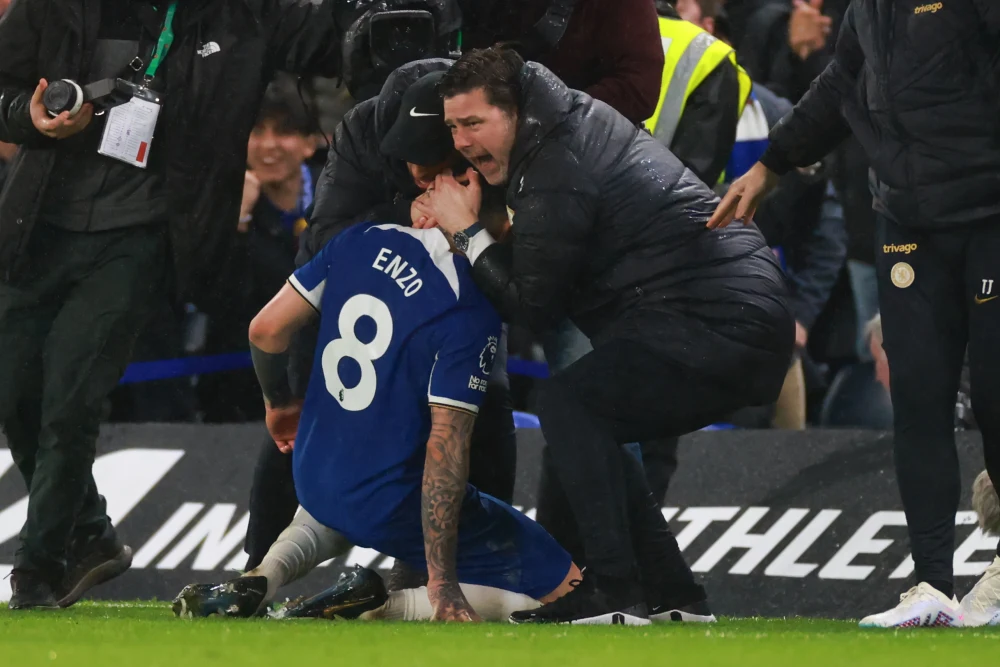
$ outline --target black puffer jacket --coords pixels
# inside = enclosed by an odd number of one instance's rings
[[[568,315],[597,344],[617,335],[635,335],[674,356],[684,355],[684,349],[717,336],[744,343],[751,337],[760,348],[790,353],[792,329],[785,280],[757,227],[735,226],[717,233],[704,227],[719,199],[665,147],[602,102],[568,88],[543,66],[529,62],[522,70],[518,129],[512,156],[506,203],[513,212],[514,241],[511,258],[501,244],[492,245],[478,257],[473,268],[479,284],[509,321],[519,321],[540,332]],[[644,310],[668,315],[653,318],[671,325],[625,334],[636,322],[633,316]]]
[[[329,239],[350,225],[365,220],[380,219],[397,222],[409,221],[411,201],[421,193],[403,161],[381,154],[380,144],[397,117],[404,93],[412,83],[426,74],[448,69],[453,61],[445,59],[429,59],[410,63],[395,70],[386,81],[379,96],[362,102],[351,109],[336,128],[325,166],[317,183],[315,203],[310,225],[301,244],[297,262],[300,266],[313,257]]]
[[[330,76],[338,74],[340,58],[339,30],[334,21],[335,0],[313,3],[296,0],[180,0],[174,24],[175,40],[166,58],[166,88],[159,126],[170,139],[152,147],[153,151],[167,151],[167,187],[174,204],[169,231],[179,289],[207,283],[236,233],[246,162],[248,140],[263,92],[275,70]],[[10,280],[21,267],[24,253],[43,196],[59,196],[57,192],[47,192],[47,182],[61,144],[35,131],[28,112],[29,99],[39,80],[80,79],[89,69],[99,26],[101,2],[93,0],[15,0],[0,22],[0,140],[24,145],[11,165],[6,184],[0,196],[0,280]],[[215,51],[202,48],[214,41]]]
[[[771,143],[761,162],[778,173],[817,162],[852,131],[869,156],[877,182],[874,187],[877,205],[902,224],[929,229],[977,222],[1000,215],[1000,7],[996,0],[948,0],[942,3],[919,0],[854,0],[847,13],[838,38],[835,57],[795,108],[770,134]]]

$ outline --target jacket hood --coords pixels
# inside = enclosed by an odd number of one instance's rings
[[[389,75],[380,92],[376,102],[375,125],[377,139],[380,144],[396,120],[399,112],[403,95],[412,83],[429,73],[449,69],[454,61],[441,58],[414,61],[398,68]]]
[[[522,68],[520,76],[521,98],[518,113],[518,124],[510,166],[512,174],[521,162],[536,151],[544,138],[563,122],[569,115],[580,93],[567,87],[565,83],[544,66],[534,62],[527,62]]]

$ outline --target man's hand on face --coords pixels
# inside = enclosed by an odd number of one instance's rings
[[[424,214],[417,203],[421,202],[425,205],[429,203],[429,197],[427,192],[424,193],[417,197],[411,205],[411,219],[412,227],[418,229],[430,229],[438,226],[437,220]]]
[[[71,118],[68,112],[63,112],[54,118],[49,115],[42,101],[44,92],[48,86],[46,79],[41,79],[32,96],[29,107],[30,117],[35,128],[42,134],[50,138],[59,139],[64,139],[79,133],[87,127],[93,116],[93,106],[88,103],[83,105],[75,116]]]
[[[424,217],[435,220],[440,228],[450,236],[468,228],[478,220],[482,197],[478,173],[470,168],[466,173],[469,183],[465,187],[449,172],[445,172],[437,177],[433,186],[421,197],[414,201],[413,207]],[[422,201],[425,195],[427,201]]]

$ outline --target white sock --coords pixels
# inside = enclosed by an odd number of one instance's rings
[[[473,609],[477,612],[484,621],[506,622],[512,612],[535,609],[541,606],[539,602],[525,595],[491,587],[469,584],[460,584],[462,590]],[[388,601],[380,608],[363,614],[359,617],[364,620],[385,620],[426,621],[432,618],[433,610],[427,594],[427,587],[390,592]]]
[[[351,549],[353,545],[339,533],[321,524],[301,507],[292,522],[279,536],[257,568],[248,572],[243,576],[263,576],[267,578],[267,595],[264,603],[270,602],[281,587],[293,582],[309,573],[319,564],[329,559],[342,555]]]

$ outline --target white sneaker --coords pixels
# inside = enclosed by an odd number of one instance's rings
[[[866,617],[860,621],[860,627],[897,628],[930,627],[962,627],[962,609],[957,598],[948,599],[944,594],[925,582],[921,583],[902,595],[897,606],[884,612]]]
[[[965,627],[1000,626],[1000,557],[999,555],[987,569],[981,578],[969,593],[963,599],[961,604]]]

